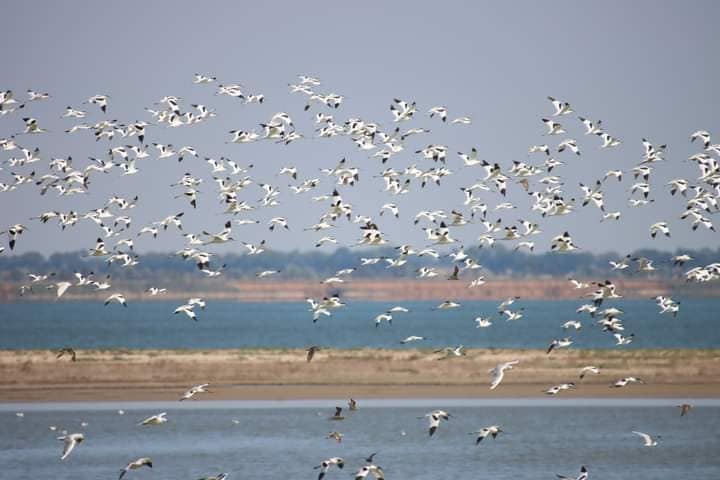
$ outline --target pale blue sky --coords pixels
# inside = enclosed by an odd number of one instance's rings
[[[76,122],[59,118],[67,105],[89,109],[92,120],[104,118],[94,107],[80,104],[94,93],[111,95],[108,118],[125,122],[150,119],[143,109],[166,94],[183,96],[186,104],[203,102],[219,112],[215,119],[189,128],[149,130],[146,141],[195,146],[203,156],[226,156],[241,163],[255,163],[255,180],[282,186],[281,206],[250,216],[265,221],[272,216],[288,216],[293,233],[269,233],[264,226],[237,227],[235,238],[255,242],[265,237],[274,249],[310,248],[321,234],[300,232],[302,227],[315,223],[325,207],[289,193],[287,178],[274,176],[282,165],[296,164],[302,178],[320,177],[319,168],[333,166],[342,156],[362,170],[360,185],[342,191],[357,213],[374,216],[393,243],[424,245],[423,233],[412,227],[411,217],[423,206],[451,209],[462,205],[460,187],[482,177],[482,171],[463,170],[455,153],[477,146],[482,157],[508,168],[512,160],[541,162],[542,157],[527,157],[528,146],[540,143],[558,144],[560,137],[545,137],[540,118],[552,114],[548,94],[569,101],[580,115],[601,120],[608,131],[624,141],[615,151],[599,151],[600,138],[582,136],[583,127],[572,117],[561,119],[583,150],[582,159],[560,154],[568,164],[556,171],[565,178],[565,198],[581,196],[577,182],[591,183],[611,168],[631,169],[642,157],[641,137],[668,144],[667,160],[651,179],[656,204],[641,210],[627,206],[631,179],[606,187],[608,210],[623,210],[621,222],[599,224],[600,212],[591,207],[578,208],[578,214],[541,221],[546,234],[534,238],[540,250],[547,249],[550,236],[569,229],[579,247],[591,251],[625,251],[650,245],[661,249],[717,247],[717,235],[706,231],[691,232],[689,223],[678,220],[685,202],[671,198],[664,183],[673,177],[697,178],[697,169],[684,160],[702,148],[688,141],[689,133],[704,128],[720,136],[718,117],[720,71],[716,59],[720,38],[717,33],[718,2],[607,1],[603,2],[256,2],[12,2],[4,2],[0,34],[1,88],[14,90],[19,97],[29,88],[50,92],[53,99],[28,106],[22,114],[0,117],[0,138],[22,130],[21,116],[34,116],[52,133],[19,138],[22,145],[41,148],[44,166],[49,158],[72,155],[79,167],[87,164],[87,157],[106,154],[107,141],[97,143],[87,134],[66,135],[61,131]],[[109,194],[142,197],[133,213],[135,228],[183,210],[187,231],[219,231],[224,224],[206,163],[191,159],[182,163],[150,159],[138,164],[142,174],[121,179],[117,172],[94,178],[89,197],[58,199],[51,193],[41,199],[33,186],[0,195],[0,227],[21,222],[29,226],[16,251],[64,251],[92,247],[98,231],[88,220],[62,234],[57,226],[27,220],[45,210],[86,210],[102,206]],[[393,97],[418,101],[418,117],[404,126],[430,127],[432,134],[407,140],[406,150],[388,163],[399,170],[412,163],[431,166],[413,152],[429,143],[447,143],[452,153],[448,167],[457,172],[442,185],[392,200],[381,194],[382,182],[373,176],[383,168],[377,159],[370,159],[346,138],[301,140],[286,147],[267,142],[248,145],[225,145],[231,129],[252,129],[278,111],[289,111],[302,134],[313,136],[312,114],[303,112],[304,98],[287,91],[298,73],[322,78],[322,89],[347,96],[335,119],[359,117],[394,129],[388,107]],[[267,98],[264,105],[243,105],[231,98],[214,96],[215,87],[192,85],[193,72],[216,75],[222,83],[239,83]],[[196,212],[184,201],[171,198],[179,191],[168,187],[187,170],[206,179]],[[529,212],[530,201],[516,185],[507,198],[520,207],[514,212],[491,213],[490,218],[542,220]],[[451,116],[471,115],[473,125],[451,127],[426,118],[425,111],[433,105],[447,105]],[[157,240],[140,239],[138,251],[162,251],[182,247],[180,236],[171,233]],[[648,225],[662,219],[670,222],[673,238],[650,240]],[[400,206],[402,221],[378,217],[379,206],[393,200]],[[358,239],[358,228],[339,221],[338,239],[347,245]],[[456,234],[468,246],[485,229],[473,224]],[[263,192],[253,185],[243,197],[256,202]],[[313,194],[330,193],[333,184],[323,177],[323,184]],[[8,182],[10,170],[29,171],[4,167],[0,181]],[[241,251],[237,242],[217,251]],[[489,205],[502,201],[496,195],[486,195]],[[14,152],[0,152],[1,160]],[[34,164],[40,174],[47,167]]]

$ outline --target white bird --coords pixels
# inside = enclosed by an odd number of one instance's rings
[[[478,445],[481,441],[489,436],[491,436],[493,439],[497,437],[498,434],[504,432],[500,427],[496,425],[491,425],[493,426],[484,427],[477,431],[469,433],[471,435],[477,435],[475,444]]]
[[[247,255],[257,255],[264,252],[265,250],[264,245],[265,247],[265,240],[262,240],[258,245],[254,245],[246,242],[242,242],[244,247],[247,248],[248,252]]]
[[[260,272],[256,273],[256,277],[259,278],[263,278],[280,273],[280,270],[265,270]]]
[[[109,96],[105,95],[94,95],[83,103],[91,103],[99,106],[103,113],[106,113],[107,111],[108,102]]]
[[[432,118],[436,115],[444,122],[446,122],[447,118],[447,108],[443,106],[437,106],[430,108],[428,111],[430,118]]]
[[[385,210],[387,210],[391,212],[391,214],[397,218],[399,218],[399,209],[396,204],[391,203],[387,203],[382,206],[380,210],[380,216],[382,216]]]
[[[388,324],[392,325],[392,315],[388,313],[384,313],[376,316],[374,320],[376,329],[383,321],[389,322],[388,323]]]
[[[492,324],[490,317],[486,318],[481,317],[477,317],[473,320],[477,323],[476,328],[486,328],[491,326]]]
[[[560,392],[564,390],[568,390],[574,388],[575,384],[571,382],[562,384],[554,386],[553,386],[542,392],[548,395],[556,395]]]
[[[557,151],[561,153],[567,148],[575,154],[579,156],[582,155],[577,145],[577,142],[573,139],[566,139],[561,142],[558,146]]]
[[[109,303],[113,302],[117,302],[125,307],[127,307],[127,303],[125,298],[123,294],[119,293],[113,293],[115,294],[111,294],[105,301],[104,304],[106,307]]]
[[[217,80],[216,77],[212,77],[196,73],[194,76],[193,83],[198,84],[206,84],[211,83]]]
[[[440,424],[440,417],[436,415],[432,414],[428,414],[430,415],[427,415],[429,420],[429,436],[433,436],[434,434],[437,430]]]
[[[658,222],[650,225],[650,234],[652,238],[655,238],[658,233],[663,233],[666,237],[670,237],[670,230],[668,224],[665,222]]]
[[[381,467],[373,464],[362,466],[356,473],[355,476],[355,480],[364,480],[367,478],[368,474],[372,474],[375,480],[384,480],[384,473]]]
[[[413,342],[421,341],[426,339],[425,337],[421,336],[410,335],[401,341],[400,342],[401,344],[405,344]]]
[[[546,354],[550,354],[554,349],[561,348],[566,348],[570,346],[573,342],[570,338],[566,337],[561,339],[553,339],[546,352]]]
[[[553,116],[567,115],[573,112],[569,103],[567,102],[560,101],[549,95],[547,98],[552,104],[555,109]]]
[[[166,418],[167,412],[163,412],[158,414],[150,416],[142,421],[139,425],[145,426],[148,425],[160,425],[167,422],[169,420]]]
[[[644,383],[641,378],[630,376],[632,377],[626,377],[616,380],[611,387],[617,388],[621,388],[626,386],[632,383]]]
[[[179,400],[182,401],[187,400],[191,398],[195,395],[199,393],[209,393],[209,390],[207,390],[208,384],[201,384],[193,386],[185,392]]]
[[[621,144],[620,140],[604,132],[601,131],[596,134],[599,135],[603,141],[601,148],[610,148],[615,147]]]
[[[618,262],[612,261],[608,261],[611,266],[613,270],[623,270],[629,267],[629,262],[631,259],[631,255],[627,255],[625,258]]]
[[[84,441],[84,435],[81,433],[74,433],[70,434],[67,434],[56,439],[61,440],[64,442],[62,455],[60,460],[65,460],[70,454],[77,445]]]
[[[387,311],[387,313],[406,313],[410,311],[410,310],[404,307],[397,305],[397,306],[390,308]]]
[[[594,122],[588,119],[582,117],[578,117],[583,124],[586,128],[585,135],[591,135],[589,134],[599,135],[603,133],[601,127],[602,121],[600,120]]]
[[[585,289],[590,287],[590,284],[586,282],[582,282],[572,278],[568,278],[568,279],[573,285],[575,289]]]
[[[547,135],[558,135],[566,132],[560,123],[544,118],[543,117],[542,121],[548,129]]]
[[[336,465],[340,469],[344,469],[344,459],[340,457],[332,457],[323,461],[322,461],[320,465],[314,467],[314,469],[320,469],[320,472],[318,476],[318,480],[322,480],[328,471],[331,466]]]
[[[146,466],[152,469],[153,465],[152,460],[148,457],[143,457],[129,463],[128,465],[121,470],[119,475],[118,480],[122,479],[125,474],[131,470],[138,469],[144,466]]]
[[[507,309],[500,311],[500,314],[507,316],[506,321],[514,321],[518,320],[523,317],[523,308],[521,308],[520,310],[514,311]]]
[[[580,330],[582,327],[581,321],[571,320],[562,324],[562,328],[565,329],[573,328],[576,330]]]
[[[668,313],[672,313],[675,318],[679,310],[680,302],[675,302],[672,298],[663,296],[658,296],[654,299],[658,302],[657,303],[660,308],[660,314]]]
[[[456,118],[451,121],[451,124],[457,124],[468,125],[472,123],[472,121],[471,117],[467,116],[463,116]]]
[[[453,301],[445,301],[437,306],[435,309],[442,310],[444,310],[458,308],[462,305],[461,304]]]
[[[458,151],[458,154],[463,161],[464,165],[468,167],[474,166],[483,163],[478,159],[478,155],[477,148],[473,147],[470,154],[466,154]]]
[[[442,349],[436,350],[432,353],[443,353],[446,355],[440,359],[448,358],[453,356],[457,357],[461,357],[466,355],[463,344],[456,347],[447,347]]]
[[[649,447],[653,447],[658,445],[658,442],[649,435],[649,434],[637,431],[632,431],[632,433],[636,434],[642,438],[644,442],[644,446]],[[656,437],[659,438],[661,437]]]
[[[505,371],[513,368],[513,366],[518,364],[520,360],[513,360],[515,361],[506,362],[497,364],[494,368],[490,369],[489,372],[491,375],[491,380],[490,389],[492,390],[496,388],[502,381],[504,377]]]
[[[390,109],[396,123],[397,122],[408,120],[415,114],[416,110],[416,102],[409,103],[398,99],[394,99],[394,104],[391,105]]]
[[[72,282],[62,281],[51,285],[48,288],[50,289],[55,288],[57,297],[58,298],[62,297],[65,293],[72,285]]]
[[[557,474],[557,478],[561,480],[587,480],[588,478],[588,471],[586,467],[585,466],[581,466],[580,473],[577,478],[573,479],[572,477],[569,477]]]
[[[599,374],[600,372],[599,368],[595,366],[584,366],[580,371],[579,379],[580,377],[581,381],[587,374],[588,373]]]

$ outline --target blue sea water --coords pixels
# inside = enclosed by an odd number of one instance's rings
[[[697,406],[685,417],[680,417],[673,400],[514,399],[472,400],[360,401],[360,408],[341,421],[327,421],[337,403],[331,400],[304,402],[234,402],[140,403],[0,405],[0,476],[4,479],[22,480],[53,479],[57,480],[114,479],[128,462],[148,455],[154,467],[131,471],[123,478],[131,480],[193,480],[222,472],[229,473],[229,480],[253,478],[315,480],[319,472],[312,468],[328,457],[341,456],[346,462],[344,470],[330,469],[326,480],[349,480],[370,453],[378,452],[374,461],[384,469],[387,480],[456,478],[461,479],[555,479],[556,473],[576,477],[582,464],[587,466],[591,478],[610,480],[620,479],[649,480],[687,478],[720,479],[720,404],[715,400],[689,400]],[[62,443],[56,439],[61,429],[84,433],[85,439],[65,461],[61,462]],[[439,407],[451,412],[451,420],[443,422],[434,436],[429,438],[424,414]],[[488,438],[477,445],[471,432],[487,425],[499,425],[503,431],[496,439]],[[161,426],[145,427],[137,425],[143,418],[166,410],[169,421]],[[645,447],[632,430],[647,432],[658,438],[658,447]],[[342,444],[324,437],[333,429],[345,434]],[[19,411],[25,412],[22,419],[14,414]],[[124,408],[124,415],[118,415],[117,408]]]
[[[613,348],[616,344],[611,334],[602,331],[590,315],[574,313],[582,301],[518,301],[512,308],[524,308],[524,318],[510,322],[497,314],[497,301],[464,302],[460,308],[451,310],[434,310],[439,302],[373,302],[348,300],[348,306],[334,311],[332,317],[322,317],[314,324],[305,302],[269,303],[244,303],[210,300],[205,310],[197,310],[199,322],[194,322],[183,315],[173,315],[174,308],[182,302],[129,302],[127,309],[114,303],[106,307],[100,302],[31,302],[0,305],[0,349],[40,349],[70,346],[77,348],[170,348],[203,349],[252,347],[299,348],[312,344],[341,348],[388,348],[437,347],[462,344],[468,347],[497,348],[546,348],[552,338],[573,337],[573,348]],[[634,342],[621,348],[720,348],[720,331],[717,313],[720,309],[720,299],[684,299],[677,318],[659,314],[654,300],[621,300],[611,304],[624,310],[625,335],[635,333]],[[391,326],[385,322],[376,329],[373,318],[394,305],[403,305],[411,310],[407,313],[395,313]],[[475,329],[474,317],[493,315],[493,324],[490,328]],[[565,331],[560,327],[566,320],[582,320],[583,329]],[[398,342],[409,335],[425,336],[425,341],[404,346]]]

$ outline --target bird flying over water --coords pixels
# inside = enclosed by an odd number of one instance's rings
[[[76,446],[84,441],[84,435],[81,433],[74,433],[68,434],[57,438],[63,441],[63,452],[60,460],[65,460],[70,454]]]

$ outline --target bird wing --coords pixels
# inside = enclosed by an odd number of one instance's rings
[[[642,437],[646,445],[652,443],[652,439],[651,436],[645,433],[637,431],[635,431],[631,432]]]
[[[67,290],[71,285],[69,282],[61,282],[57,284],[57,298],[62,297],[62,296]]]
[[[496,368],[490,371],[492,375],[490,389],[494,389],[499,385],[502,380],[504,376],[504,372],[502,369]]]
[[[76,443],[75,439],[70,436],[66,436],[63,440],[64,440],[64,444],[63,453],[61,460],[64,460],[71,453],[74,448],[76,444]]]

